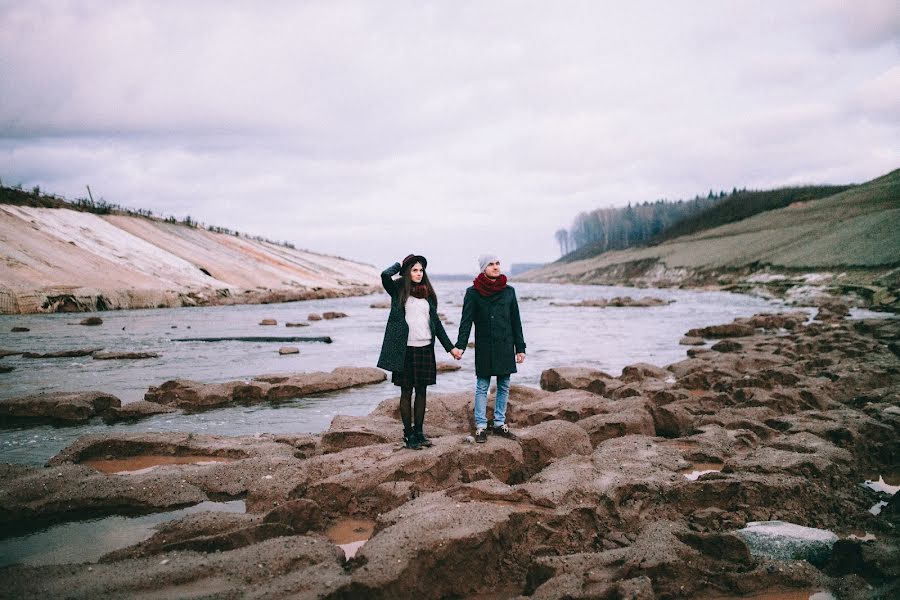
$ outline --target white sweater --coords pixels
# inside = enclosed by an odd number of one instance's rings
[[[407,345],[417,347],[425,346],[431,344],[432,336],[429,311],[430,311],[430,306],[427,299],[422,299],[410,296],[405,304],[406,319],[409,329]]]

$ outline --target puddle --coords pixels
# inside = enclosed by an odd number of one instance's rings
[[[375,525],[375,521],[368,519],[359,519],[349,518],[337,521],[327,529],[325,533],[328,539],[343,549],[347,559],[353,558],[357,552],[373,534]]]
[[[225,502],[204,502],[184,509],[135,517],[113,516],[85,521],[59,524],[45,530],[22,536],[0,540],[0,567],[16,563],[34,566],[42,565],[93,562],[109,552],[127,547],[149,538],[158,524],[176,519],[188,514],[206,511],[213,511],[243,513],[246,509],[243,499]]]
[[[702,475],[715,472],[720,472],[724,465],[724,463],[695,463],[688,469],[680,471],[678,472],[691,481],[695,481]]]
[[[163,455],[141,455],[117,459],[89,459],[81,463],[103,472],[113,474],[127,474],[131,475],[145,473],[161,465],[203,465],[217,463],[231,462],[235,459],[215,456],[201,455],[185,455],[181,456]]]

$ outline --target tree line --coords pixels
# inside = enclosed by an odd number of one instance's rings
[[[779,188],[774,190],[751,190],[734,188],[731,193],[710,191],[705,197],[698,195],[691,199],[672,201],[664,199],[621,207],[603,208],[577,214],[570,229],[562,228],[556,231],[555,238],[560,248],[561,260],[566,262],[588,258],[607,251],[656,244],[669,239],[743,219],[764,211],[783,207],[795,202],[823,198],[843,191],[854,186],[808,186]]]

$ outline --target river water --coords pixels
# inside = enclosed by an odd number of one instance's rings
[[[222,382],[273,373],[329,371],[338,366],[375,366],[388,311],[369,306],[389,299],[383,295],[278,304],[102,312],[103,325],[92,327],[77,324],[89,314],[0,316],[0,349],[45,352],[100,346],[107,351],[150,351],[159,353],[159,358],[140,360],[94,360],[90,358],[26,359],[16,355],[0,359],[0,364],[16,367],[11,373],[0,374],[0,400],[47,391],[102,390],[116,395],[125,403],[141,399],[148,388],[178,377],[205,382]],[[744,295],[707,291],[518,283],[517,288],[528,356],[512,383],[537,386],[543,369],[555,366],[590,366],[618,376],[624,366],[640,361],[664,366],[687,356],[678,341],[689,328],[729,322],[735,317],[786,309],[780,303]],[[400,394],[389,381],[380,384],[295,400],[275,406],[230,407],[191,415],[162,415],[129,424],[106,425],[98,420],[79,427],[42,426],[0,429],[0,463],[42,464],[83,434],[110,432],[186,431],[227,435],[323,431],[336,414],[365,415],[381,401]],[[671,305],[649,308],[593,308],[552,306],[551,302],[568,302],[625,295],[675,300]],[[439,281],[434,284],[441,301],[439,310],[453,323],[445,327],[454,342],[466,281]],[[332,336],[334,343],[225,342],[175,342],[184,337],[289,336]],[[474,351],[468,350],[461,363],[462,371],[439,375],[434,393],[474,389]],[[306,321],[308,314],[341,310],[348,318],[310,322],[310,327],[286,328],[285,322]],[[300,354],[280,356],[277,350],[284,345],[298,345]],[[454,360],[437,345],[438,362]],[[260,320],[277,319],[278,326],[259,326]],[[13,326],[29,327],[29,333],[10,333]]]

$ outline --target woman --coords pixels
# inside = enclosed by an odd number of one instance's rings
[[[404,429],[404,443],[407,448],[414,449],[433,445],[422,431],[426,402],[426,387],[436,383],[436,368],[434,350],[435,336],[439,339],[444,348],[456,357],[461,354],[451,343],[437,314],[437,298],[426,274],[427,260],[423,256],[410,254],[401,262],[391,266],[381,273],[382,284],[392,300],[379,360],[378,367],[392,372],[392,382],[401,388],[400,411]],[[414,421],[411,404],[413,390],[415,390]],[[393,276],[399,273],[401,277],[396,281]]]

